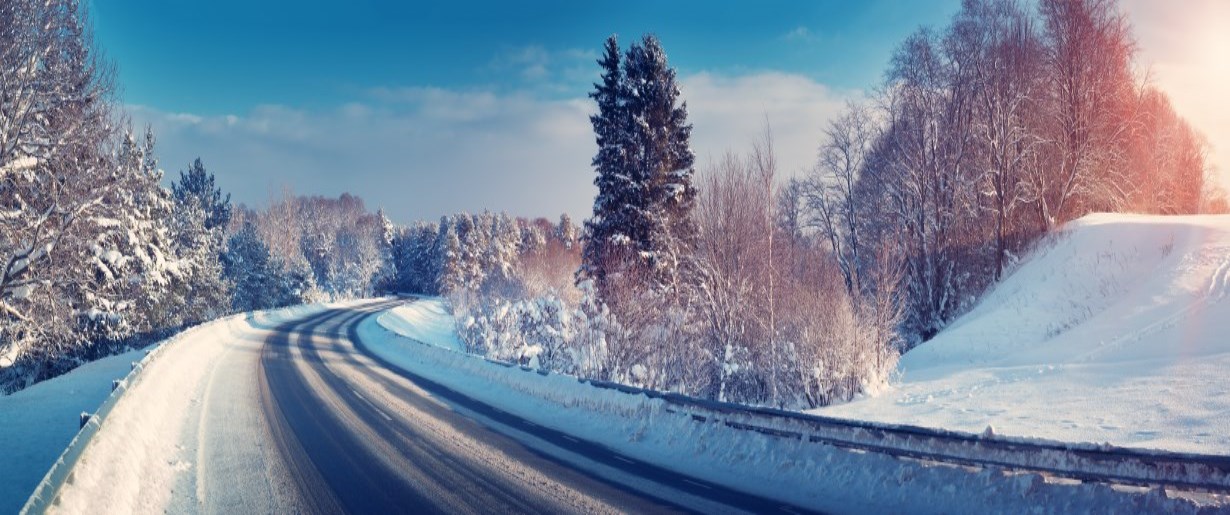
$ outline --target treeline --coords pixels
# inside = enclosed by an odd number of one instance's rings
[[[1040,239],[1068,221],[1098,210],[1173,214],[1196,213],[1226,203],[1207,183],[1204,140],[1134,68],[1132,34],[1115,0],[966,0],[948,27],[920,29],[897,47],[881,88],[827,124],[816,167],[805,177],[779,181],[769,127],[745,155],[730,154],[708,167],[697,186],[686,109],[659,41],[648,35],[623,52],[612,36],[598,62],[603,72],[591,95],[599,110],[591,119],[597,142],[594,212],[581,235],[582,257],[575,289],[558,283],[536,296],[466,280],[437,292],[452,293],[463,338],[473,351],[573,374],[730,401],[807,408],[849,399],[886,383],[900,353],[936,334],[1006,273]]]
[[[223,257],[225,275],[234,282],[232,305],[236,311],[257,310],[303,303],[366,297],[391,289],[394,281],[393,240],[395,227],[382,211],[369,212],[360,198],[346,193],[335,199],[313,196],[296,196],[286,193],[261,212],[241,206],[232,224],[226,252]]]
[[[391,281],[391,225],[382,215],[366,213],[361,200],[347,194],[338,199],[285,197],[263,212],[234,207],[198,158],[165,189],[154,151],[154,134],[134,132],[115,100],[114,70],[92,45],[89,20],[77,0],[0,1],[0,161],[0,392],[10,392],[62,373],[92,359],[152,342],[182,328],[234,312],[319,300],[366,296]]]
[[[115,105],[114,69],[91,46],[89,21],[75,0],[30,1],[16,0],[0,3],[0,91],[4,92],[0,108],[0,390],[9,391],[57,374],[142,335],[157,335],[215,316],[226,309],[213,301],[223,296],[217,278],[220,228],[208,225],[211,214],[194,184],[184,175],[170,191],[159,186],[162,175],[153,156],[154,136],[132,132]]]
[[[905,316],[901,331],[911,344],[932,337],[965,309],[1036,241],[1065,222],[1095,211],[1124,211],[1167,214],[1196,213],[1211,196],[1205,185],[1206,164],[1204,140],[1173,110],[1165,94],[1140,79],[1133,66],[1134,40],[1115,0],[1041,0],[1035,4],[1006,0],[968,0],[943,30],[921,28],[897,47],[880,91],[865,102],[852,103],[846,112],[828,125],[816,169],[807,179],[788,185],[787,209],[797,211],[791,231],[816,230],[838,265],[849,293],[856,298],[885,287],[893,278],[878,277],[876,248],[893,249],[889,259],[902,264]]]
[[[394,239],[398,289],[445,295],[451,300],[460,335],[470,351],[553,371],[724,400],[810,408],[850,397],[883,382],[895,363],[896,323],[900,316],[890,296],[851,299],[826,251],[781,222],[771,135],[758,142],[747,157],[732,155],[709,171],[702,188],[696,186],[686,109],[659,41],[649,35],[623,51],[612,36],[601,59],[602,79],[591,95],[600,109],[591,119],[598,143],[595,210],[578,237],[569,221],[531,223],[501,215],[460,215],[406,228]]]
[[[556,224],[542,217],[537,219],[515,218],[504,213],[496,214],[485,212],[480,214],[461,213],[442,217],[438,223],[422,222],[393,229],[391,244],[395,274],[390,288],[398,291],[432,295],[463,295],[479,292],[487,292],[507,297],[518,297],[538,294],[571,282],[579,250],[577,238],[578,229],[567,214],[562,215]]]

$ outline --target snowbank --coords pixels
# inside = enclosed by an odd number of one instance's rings
[[[460,351],[465,349],[458,337],[455,327],[455,322],[444,300],[437,297],[424,297],[411,303],[400,305],[379,315],[377,320],[380,325],[392,332],[412,339],[449,349]]]
[[[1009,475],[990,471],[972,473],[961,467],[927,466],[922,463],[734,429],[718,423],[695,422],[688,414],[668,411],[664,400],[593,387],[568,376],[541,373],[506,366],[442,347],[445,334],[433,333],[418,341],[402,337],[368,317],[357,329],[363,348],[405,370],[533,422],[618,450],[622,454],[727,486],[828,512],[1018,512],[1027,507],[1056,512],[1090,512],[1192,511],[1187,501],[1169,499],[1157,492],[1121,492],[1102,485],[1053,484],[1034,474]],[[604,474],[619,474],[608,467],[566,455],[513,428],[503,430],[534,448]]]
[[[0,513],[17,513],[53,463],[77,433],[79,428],[79,413],[92,412],[110,395],[112,381],[124,377],[131,369],[131,363],[140,360],[145,352],[139,350],[109,357],[86,364],[66,374],[36,384],[8,396],[0,395],[0,456],[3,464],[0,468]]]
[[[1213,454],[1230,454],[1230,320],[1230,216],[1171,217],[1103,214],[1087,216],[1070,224],[1056,238],[1040,248],[975,307],[932,340],[905,354],[900,361],[901,382],[881,396],[818,410],[817,414],[978,432],[991,425],[997,434]]]
[[[37,442],[40,454],[50,455],[43,462],[30,464],[26,470],[13,470],[13,475],[24,487],[0,500],[17,511],[40,481],[52,481],[56,471],[46,472],[61,452],[79,454],[79,460],[72,466],[72,481],[59,492],[58,505],[51,508],[72,513],[97,512],[120,513],[163,511],[175,487],[182,487],[184,472],[191,468],[195,457],[183,439],[191,433],[192,412],[201,408],[201,389],[205,379],[214,374],[222,356],[242,347],[241,341],[260,342],[248,337],[255,332],[272,327],[285,320],[302,317],[324,310],[324,306],[314,305],[235,315],[194,327],[143,352],[109,358],[82,367],[69,373],[18,393],[28,395],[66,384],[86,384],[93,394],[70,407],[61,408],[55,390],[30,410],[37,412],[48,406],[69,415],[68,419],[45,423],[41,430],[59,434],[61,425],[70,429],[67,440],[46,438]],[[143,357],[144,367],[127,378],[127,387],[119,392],[98,433],[74,441],[67,452],[64,447],[77,431],[78,413],[95,411],[111,392],[111,380],[128,375],[131,362]],[[10,468],[5,467],[0,485],[6,486]]]

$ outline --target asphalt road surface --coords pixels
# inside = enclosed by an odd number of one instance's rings
[[[276,446],[305,511],[320,513],[583,513],[624,512],[645,513],[704,512],[804,513],[806,509],[739,492],[620,455],[607,448],[530,422],[397,368],[366,351],[356,334],[359,322],[403,301],[385,302],[335,309],[278,326],[264,342],[260,360],[260,402]]]

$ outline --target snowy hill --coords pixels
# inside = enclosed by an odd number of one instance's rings
[[[1230,216],[1169,217],[1098,214],[1077,220],[1040,248],[975,307],[939,335],[901,357],[899,384],[879,396],[816,411],[826,415],[905,423],[978,432],[991,425],[1000,434],[1223,454],[1230,453],[1230,299]]]

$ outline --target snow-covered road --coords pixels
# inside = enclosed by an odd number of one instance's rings
[[[804,509],[742,493],[613,452],[608,448],[544,427],[407,372],[395,369],[354,347],[360,321],[401,302],[384,300],[291,314],[284,320],[259,318],[247,329],[211,333],[224,341],[186,341],[158,362],[116,407],[75,468],[72,481],[61,490],[51,511],[116,513],[158,511],[224,513],[395,513],[413,507],[415,512],[668,512],[701,509],[707,512],[762,512],[783,507],[802,513]],[[530,434],[540,446],[530,447],[507,434]],[[541,445],[556,447],[543,453]]]
[[[570,377],[493,363],[452,348],[446,303],[438,299],[417,300],[407,309],[389,309],[406,301],[381,299],[326,306],[307,306],[230,318],[210,324],[166,345],[107,416],[48,510],[74,513],[571,512],[882,512],[886,511],[1014,513],[1031,506],[1049,511],[1194,512],[1202,505],[1224,506],[1224,498],[1207,496],[1198,502],[1169,498],[1158,489],[1122,489],[1095,482],[1086,484],[1019,470],[958,466],[743,428],[682,411],[662,398],[597,387]],[[384,320],[394,312],[405,324]],[[414,339],[401,333],[413,324]]]

